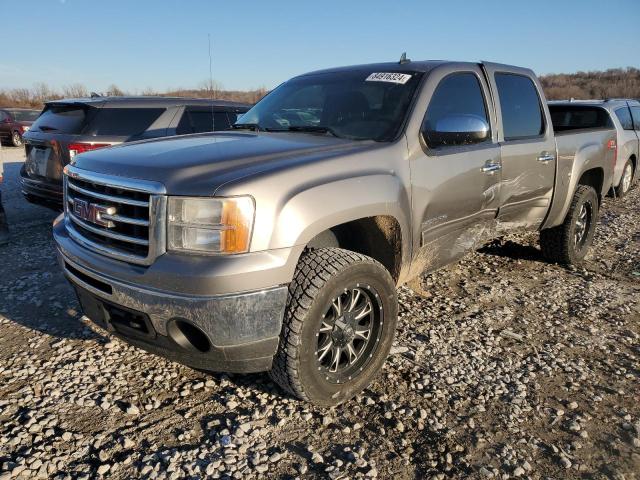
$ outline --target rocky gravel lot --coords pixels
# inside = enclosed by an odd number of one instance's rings
[[[322,478],[609,478],[618,480],[640,478],[640,187],[621,201],[606,199],[594,249],[583,268],[567,269],[543,262],[534,235],[506,235],[455,265],[400,289],[400,328],[392,354],[379,378],[361,395],[343,406],[323,411],[285,396],[265,375],[208,374],[175,364],[128,346],[83,319],[73,294],[56,265],[50,232],[54,212],[26,204],[20,196],[17,180],[22,150],[6,148],[8,173],[3,195],[12,227],[13,244],[0,248],[0,478],[192,478],[299,477]]]

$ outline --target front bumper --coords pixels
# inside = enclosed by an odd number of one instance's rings
[[[97,324],[130,343],[151,352],[193,367],[213,371],[242,372],[256,372],[270,369],[273,357],[277,350],[287,296],[287,286],[278,286],[252,291],[211,295],[199,295],[139,286],[104,274],[100,264],[90,265],[76,261],[75,254],[84,248],[68,240],[60,229],[64,224],[60,216],[54,227],[58,258],[64,273],[75,289],[85,315]],[[202,348],[202,342],[185,342],[175,325],[194,326],[205,337],[206,348]]]

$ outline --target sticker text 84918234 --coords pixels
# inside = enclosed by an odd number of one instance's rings
[[[404,84],[410,79],[412,75],[408,74],[401,73],[387,72],[376,72],[370,74],[364,81],[390,82],[391,83]]]

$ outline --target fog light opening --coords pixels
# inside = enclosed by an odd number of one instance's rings
[[[196,326],[184,320],[173,320],[168,326],[168,334],[178,345],[187,350],[196,351],[204,353],[210,350],[210,343],[204,332]]]

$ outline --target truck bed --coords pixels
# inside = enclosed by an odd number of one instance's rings
[[[615,151],[616,133],[614,128],[591,128],[583,129],[560,130],[555,132],[557,154],[555,184],[551,207],[542,228],[549,228],[559,225],[563,222],[573,197],[570,193],[574,191],[584,171],[596,168],[602,172],[602,189],[598,194],[602,197],[608,192],[612,185],[613,169],[615,162]]]

